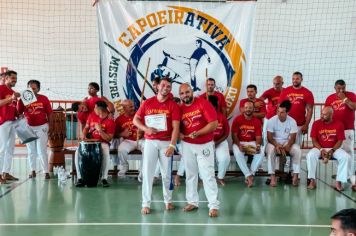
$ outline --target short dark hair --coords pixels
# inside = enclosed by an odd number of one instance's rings
[[[108,106],[105,101],[98,101],[94,104],[96,104],[97,108],[99,108],[107,111]]]
[[[216,110],[218,107],[218,97],[214,95],[209,95],[208,98],[209,102],[210,102]]]
[[[72,102],[71,109],[75,112],[77,112],[79,109],[79,105],[80,107],[81,102],[74,102],[73,104]]]
[[[292,74],[294,75],[299,75],[302,79],[303,77],[303,76],[301,72],[297,71]]]
[[[201,47],[202,45],[202,40],[199,39],[195,41],[200,44]]]
[[[40,81],[36,80],[29,80],[27,84],[27,88],[28,86],[29,88],[30,84],[36,84],[37,88],[38,86],[39,91],[41,86]]]
[[[152,82],[156,82],[158,85],[160,83],[161,79],[162,78],[158,76],[156,77],[152,80]]]
[[[98,83],[94,82],[90,82],[89,85],[90,86],[94,87],[98,92],[100,89],[100,87]]]
[[[160,78],[160,82],[159,82],[160,84],[163,80],[168,82],[171,83],[172,83],[172,80],[167,76]]]
[[[340,220],[341,226],[341,227],[344,231],[349,230],[354,231],[352,232],[356,233],[356,209],[354,208],[350,208],[348,209],[344,209],[334,214],[331,218],[331,219],[336,220]]]
[[[337,85],[341,85],[342,86],[346,85],[345,81],[341,79],[339,81],[338,79],[335,83],[335,87]]]
[[[17,72],[12,70],[9,70],[4,73],[6,77],[7,76],[11,76],[13,74],[17,75]]]
[[[216,83],[215,79],[210,77],[210,78],[207,79],[207,81],[213,81],[215,85]]]
[[[246,88],[246,89],[251,88],[253,88],[256,92],[257,90],[257,86],[253,84],[249,84]]]
[[[280,108],[285,108],[287,113],[290,111],[292,105],[290,101],[289,100],[286,100],[282,101],[279,105]]]

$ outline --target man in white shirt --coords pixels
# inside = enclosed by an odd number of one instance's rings
[[[299,145],[295,143],[296,137],[298,132],[298,128],[295,120],[287,115],[291,107],[291,103],[288,99],[279,104],[277,111],[277,115],[273,116],[267,123],[267,135],[268,143],[266,147],[266,151],[268,162],[268,172],[271,176],[271,181],[270,186],[275,187],[277,183],[275,175],[276,165],[276,155],[283,156],[290,155],[292,159],[293,175],[293,179],[292,183],[294,187],[298,185],[298,175],[300,172],[300,168],[301,150]]]

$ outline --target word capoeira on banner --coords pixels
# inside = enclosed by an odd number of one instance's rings
[[[147,85],[143,95],[144,99],[154,95],[152,84],[153,78],[168,76],[173,82],[173,94],[178,96],[178,86],[183,83],[190,83],[197,95],[206,91],[205,81],[207,77],[215,78],[216,82],[216,88],[224,94],[228,108],[227,112],[230,118],[237,110],[239,98],[244,91],[245,85],[249,82],[251,49],[253,26],[255,11],[255,2],[204,3],[172,2],[160,2],[113,0],[103,0],[98,3],[97,13],[99,20],[101,68],[101,74],[103,94],[114,102],[119,102],[124,99],[132,99],[137,107],[140,103],[146,70],[148,67]],[[149,69],[147,63],[151,57]]]

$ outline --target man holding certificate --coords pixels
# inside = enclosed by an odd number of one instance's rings
[[[193,97],[193,91],[189,84],[181,84],[179,91],[180,97],[182,101],[181,110],[181,124],[182,152],[186,173],[186,198],[188,203],[182,210],[188,212],[198,208],[199,201],[198,186],[198,173],[203,182],[205,192],[208,203],[210,217],[218,217],[219,201],[217,200],[218,190],[215,177],[214,160],[214,156],[215,152],[214,147],[214,131],[218,125],[217,115],[215,110],[211,104],[206,99],[198,97]]]
[[[155,169],[158,161],[159,163],[162,177],[163,191],[163,195],[167,210],[173,210],[174,208],[172,201],[172,191],[169,190],[171,171],[170,162],[170,157],[173,155],[179,131],[180,117],[180,110],[177,104],[170,98],[170,94],[172,87],[172,83],[170,79],[165,77],[161,79],[158,85],[158,91],[157,95],[144,101],[134,117],[133,124],[145,133],[145,140],[142,164],[142,214],[150,214],[151,209],[150,208],[153,182]]]
[[[40,139],[27,143],[28,156],[31,172],[29,176],[31,178],[35,178],[37,169],[36,165],[37,161],[36,158],[39,157],[41,166],[46,179],[50,179],[48,164],[47,144],[48,140],[48,133],[49,127],[48,123],[52,112],[52,108],[50,102],[46,96],[39,94],[40,88],[40,81],[36,80],[30,80],[27,84],[28,88],[32,90],[35,95],[36,102],[32,102],[31,104],[27,104],[25,99],[19,101],[17,105],[19,115],[23,113],[26,118],[27,122],[31,129],[36,135]]]

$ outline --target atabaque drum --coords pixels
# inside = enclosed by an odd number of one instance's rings
[[[100,176],[102,161],[102,155],[101,142],[90,142],[82,141],[79,146],[78,155],[78,162],[79,170],[81,174],[83,182],[83,183],[89,187],[96,187]]]
[[[65,113],[61,110],[58,111],[54,110],[52,114],[52,117],[49,123],[48,142],[48,146],[53,149],[57,149],[61,150],[63,148],[65,139],[66,137],[66,124]]]

